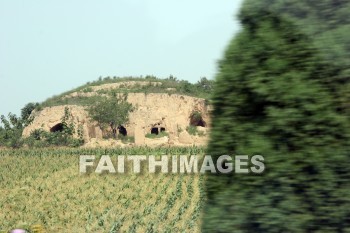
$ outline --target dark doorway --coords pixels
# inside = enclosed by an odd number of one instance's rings
[[[120,125],[118,131],[120,132],[118,133],[124,136],[127,136],[127,131],[125,127],[121,126]]]
[[[151,134],[155,134],[158,135],[159,133],[159,129],[155,127],[154,126],[151,130]]]
[[[206,126],[205,122],[201,119],[195,122],[195,126],[199,126],[204,127]]]
[[[195,115],[191,115],[190,118],[190,125],[193,126],[197,126],[206,127],[206,123],[202,118],[201,116]]]
[[[64,125],[61,123],[59,123],[57,124],[50,129],[50,132],[62,132],[64,128]]]
[[[160,132],[165,132],[165,128],[163,127],[161,127],[160,130]]]

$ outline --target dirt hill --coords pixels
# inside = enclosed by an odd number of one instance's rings
[[[210,108],[206,99],[189,96],[179,93],[177,89],[168,85],[163,85],[163,82],[153,81],[124,81],[126,82],[107,83],[99,85],[92,85],[69,92],[48,101],[55,104],[33,112],[34,120],[29,126],[24,129],[23,136],[28,137],[33,130],[40,129],[53,132],[60,129],[61,120],[64,113],[65,107],[69,107],[75,125],[80,126],[83,130],[83,136],[86,143],[85,146],[112,146],[117,144],[114,140],[102,141],[103,133],[96,123],[91,120],[86,110],[86,107],[103,96],[107,96],[112,92],[116,92],[120,94],[127,93],[127,101],[132,104],[135,109],[130,114],[128,123],[124,125],[119,133],[134,139],[134,143],[138,145],[146,144],[151,146],[166,145],[205,145],[207,141],[208,131],[210,125],[209,110]],[[191,118],[192,112],[200,112],[202,120],[194,122]],[[160,93],[148,93],[147,88],[152,89],[156,88]],[[195,128],[195,133],[188,128]],[[164,135],[164,137],[159,137],[156,135]],[[139,90],[145,90],[142,94]],[[165,92],[161,94],[161,89]],[[68,104],[58,104],[62,102]]]

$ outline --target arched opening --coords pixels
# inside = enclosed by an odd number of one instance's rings
[[[159,129],[157,127],[153,127],[151,130],[151,134],[153,134],[158,135],[159,133]]]
[[[204,120],[202,119],[199,120],[192,125],[197,126],[206,127],[206,124]]]
[[[118,131],[120,135],[127,136],[127,131],[125,127],[123,126],[119,126]]]
[[[161,127],[160,130],[160,132],[165,132],[165,128],[163,127]]]
[[[64,128],[64,125],[61,123],[59,123],[57,124],[50,129],[50,132],[62,132]]]
[[[195,114],[192,114],[190,117],[190,125],[193,126],[197,126],[206,127],[206,123],[203,119],[201,115],[202,114],[198,114],[199,113]]]

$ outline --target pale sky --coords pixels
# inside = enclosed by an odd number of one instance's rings
[[[0,109],[0,113],[5,115],[9,112],[19,114],[22,107],[28,102],[41,102],[50,97],[97,79],[100,76],[127,76],[154,75],[161,78],[167,77],[171,74],[180,79],[196,82],[201,77],[214,78],[218,61],[221,57],[229,41],[239,29],[239,24],[236,19],[242,0],[134,0],[75,0],[71,1],[35,0],[0,0]]]

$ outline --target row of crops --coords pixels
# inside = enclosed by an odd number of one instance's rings
[[[0,149],[0,156],[7,155],[16,155],[18,156],[23,155],[34,155],[38,156],[45,155],[45,156],[50,155],[200,155],[205,153],[205,147],[194,146],[190,147],[151,147],[143,146],[141,147],[128,147],[120,148],[122,147],[110,148],[64,148],[66,147],[59,148],[55,147],[51,148],[40,148],[34,149],[30,148],[12,149]]]
[[[0,150],[1,165],[0,174],[0,230],[7,231],[14,228],[32,229],[32,232],[200,232],[200,216],[204,199],[203,186],[204,176],[191,174],[129,174],[113,175],[109,174],[99,175],[95,173],[85,175],[79,174],[78,161],[78,155],[86,154],[99,155],[105,154],[112,155],[121,155],[194,154],[204,153],[204,148],[195,147],[187,148],[153,148],[141,147],[139,148],[94,149],[78,149],[62,148],[29,150],[25,149],[15,150]]]

